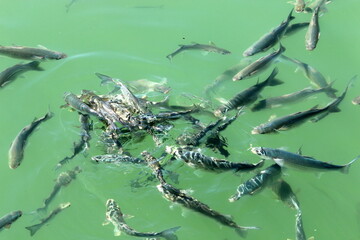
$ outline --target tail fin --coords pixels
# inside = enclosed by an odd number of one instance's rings
[[[172,228],[162,231],[160,234],[162,237],[168,240],[177,240],[178,238],[175,234],[175,232],[181,227],[179,226]]]
[[[239,227],[235,228],[236,233],[240,236],[244,238],[247,236],[247,230],[252,229],[257,230],[260,228],[252,226],[251,227],[247,227],[237,226]]]
[[[348,174],[350,166],[357,160],[360,158],[360,155],[358,156],[352,160],[341,169],[341,172],[347,174]]]
[[[292,15],[294,9],[292,9],[289,14],[287,20],[288,21],[290,21],[296,18],[293,16]]]
[[[30,231],[30,236],[32,236],[39,230],[42,225],[43,224],[38,224],[34,225],[26,227],[25,228]]]
[[[44,71],[44,69],[39,66],[40,62],[38,61],[33,61],[28,64],[31,69],[33,70],[40,71]]]
[[[101,85],[107,84],[113,82],[112,78],[106,75],[98,73],[95,73],[95,75],[101,79]]]

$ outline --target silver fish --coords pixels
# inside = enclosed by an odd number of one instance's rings
[[[329,170],[338,170],[344,173],[348,173],[350,167],[360,156],[360,155],[355,158],[348,163],[344,165],[335,165],[330,163],[317,160],[312,157],[306,156],[299,154],[294,153],[279,149],[260,147],[252,147],[251,152],[260,156],[260,157],[274,160],[279,166],[288,166],[296,168],[322,171]]]
[[[302,217],[302,213],[299,209],[296,215],[296,222],[295,226],[296,236],[296,240],[307,240],[305,232],[303,226]],[[312,237],[311,239],[313,239]]]
[[[360,105],[360,96],[355,97],[352,101],[352,104],[356,105]]]
[[[79,98],[74,94],[69,92],[65,92],[63,97],[66,103],[71,107],[83,114],[88,114],[96,117],[102,119],[102,117],[98,112],[91,108]]]
[[[14,169],[21,165],[24,155],[24,149],[28,139],[30,135],[31,135],[38,125],[52,117],[53,113],[49,112],[42,117],[38,119],[36,119],[31,123],[23,128],[18,134],[13,141],[11,145],[8,153],[9,163],[9,168]]]
[[[124,219],[124,215],[121,211],[115,200],[111,199],[108,199],[106,203],[106,220],[104,224],[112,223],[115,227],[114,232],[114,236],[118,236],[123,232],[128,235],[136,237],[149,238],[154,239],[163,238],[169,240],[176,240],[178,239],[175,233],[180,227],[180,226],[164,230],[165,231],[157,232],[139,232],[130,227],[125,221]]]
[[[217,46],[213,44],[207,45],[209,44],[204,44],[192,43],[194,44],[186,45],[179,45],[179,48],[177,49],[173,52],[166,56],[169,60],[172,60],[172,58],[181,52],[185,51],[186,50],[200,50],[209,52],[213,52],[225,55],[230,54],[231,52],[225,49],[217,47]]]
[[[338,90],[331,88],[332,83],[328,83],[325,78],[318,70],[311,66],[307,64],[296,59],[293,59],[283,55],[281,55],[281,58],[287,60],[296,64],[304,73],[307,78],[315,85],[319,88],[323,88],[326,89],[326,93],[329,97],[334,98],[336,98],[335,92]]]
[[[17,64],[13,66],[6,69],[0,73],[0,87],[4,87],[4,86],[12,81],[13,81],[21,74],[27,71],[33,70],[37,71],[41,71],[45,70],[40,67],[39,66],[40,62],[38,61],[32,61],[32,62],[24,64]]]
[[[22,216],[22,211],[13,211],[0,218],[0,231],[4,229],[2,228],[10,228],[11,224],[17,220],[18,218]]]
[[[36,48],[20,46],[0,46],[0,54],[14,58],[24,59],[27,60],[38,60],[36,61],[51,59],[59,60],[67,57],[67,55],[63,53],[54,51],[44,48]]]
[[[270,65],[270,63],[283,53],[286,49],[280,43],[280,46],[278,50],[271,53],[263,57],[262,57],[248,65],[244,68],[234,75],[233,80],[234,81],[242,80],[243,79],[254,76],[255,75],[263,70]]]
[[[292,9],[286,20],[282,21],[280,25],[273,29],[268,33],[263,36],[257,41],[244,51],[243,56],[251,56],[259,52],[263,52],[268,50],[269,49],[273,46],[280,40],[289,24],[295,17],[291,16],[293,11]]]
[[[48,222],[54,218],[58,213],[62,212],[62,211],[70,206],[70,202],[61,204],[49,214],[46,218],[42,219],[41,219],[40,223],[31,226],[25,227],[25,228],[30,231],[30,236],[33,236],[43,225],[48,224]]]
[[[232,195],[229,199],[230,203],[240,199],[242,197],[246,195],[252,195],[258,192],[266,187],[270,185],[275,181],[281,176],[281,168],[278,164],[274,164],[269,167],[263,170],[259,173],[245,182],[238,186],[237,191],[234,195]]]
[[[249,105],[256,101],[260,93],[265,87],[270,86],[274,86],[282,84],[283,82],[275,78],[278,72],[278,68],[274,68],[274,69],[270,75],[267,79],[260,83],[259,82],[252,86],[244,90],[237,94],[231,99],[226,103],[222,105],[214,111],[214,115],[217,117],[221,117],[222,116],[229,111],[237,108],[243,106]]]
[[[193,166],[202,168],[207,170],[216,171],[226,171],[230,170],[241,171],[249,171],[254,169],[263,165],[263,160],[255,164],[240,162],[234,162],[228,161],[224,159],[219,159],[212,157],[210,157],[200,153],[201,152],[186,150],[185,148],[166,146],[166,152],[172,155],[176,158],[182,160],[188,164],[189,166]]]
[[[147,163],[143,160],[139,158],[137,158],[122,154],[107,154],[105,155],[99,155],[91,157],[92,160],[98,163],[106,163],[117,164],[128,163],[141,164],[145,164]]]
[[[311,88],[310,86],[299,91],[287,94],[281,96],[264,99],[256,103],[251,109],[253,111],[257,111],[261,110],[265,108],[273,108],[279,106],[283,104],[287,104],[299,101],[318,93],[325,92],[327,91],[327,88],[315,89]]]
[[[304,12],[306,4],[304,0],[295,0],[294,5],[295,12],[300,13],[300,12]]]
[[[55,182],[55,184],[52,191],[49,196],[44,201],[44,206],[40,208],[37,209],[38,212],[45,210],[47,210],[47,209],[49,205],[58,193],[62,187],[68,186],[71,182],[71,181],[75,179],[77,174],[79,174],[82,170],[78,166],[71,170],[70,170],[63,172],[60,173]]]
[[[166,94],[170,92],[171,90],[171,88],[165,85],[167,84],[167,78],[163,78],[160,82],[156,82],[145,79],[142,79],[130,81],[126,82],[126,83],[130,88],[133,92],[138,93],[145,93],[154,92],[154,91]]]
[[[313,50],[316,48],[320,35],[319,16],[320,5],[315,8],[311,18],[309,26],[305,36],[305,44],[306,50],[312,51]]]

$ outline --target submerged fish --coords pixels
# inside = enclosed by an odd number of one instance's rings
[[[106,203],[106,220],[104,224],[112,223],[115,227],[114,232],[114,236],[118,236],[123,232],[128,235],[136,237],[149,238],[154,239],[163,238],[169,240],[174,240],[178,239],[175,233],[180,227],[180,226],[164,230],[165,231],[157,232],[139,232],[135,230],[128,225],[127,224],[124,219],[124,215],[121,211],[115,200],[111,199],[108,199]]]
[[[302,213],[299,209],[296,215],[296,222],[295,226],[296,236],[296,240],[307,240],[305,232],[303,226],[302,217]],[[314,239],[313,237],[311,238],[309,238],[309,240]]]
[[[311,66],[307,64],[296,59],[290,58],[286,56],[282,55],[280,57],[291,62],[295,63],[304,73],[307,78],[315,85],[319,88],[324,88],[327,95],[332,98],[336,98],[335,92],[337,92],[337,90],[331,87],[332,83],[328,83],[325,78],[318,70]]]
[[[246,195],[252,195],[258,192],[264,188],[270,185],[275,181],[281,176],[281,167],[277,164],[273,164],[245,182],[238,186],[237,191],[234,195],[229,198],[229,202],[233,202],[237,200]]]
[[[282,201],[286,204],[291,208],[296,209],[294,210],[300,211],[300,204],[295,194],[292,190],[290,185],[286,182],[284,180],[280,179],[280,180],[274,183],[272,187],[272,189],[279,198]]]
[[[307,50],[311,51],[315,49],[320,36],[320,28],[318,19],[319,17],[319,13],[320,5],[316,7],[312,15],[308,29],[305,36],[305,42],[306,50]]]
[[[40,67],[39,66],[40,62],[38,61],[32,61],[32,62],[24,64],[17,64],[4,70],[4,71],[0,73],[0,88],[3,87],[10,82],[14,80],[21,74],[27,71],[33,70],[37,71],[41,71],[45,70]]]
[[[105,155],[99,155],[91,157],[92,160],[98,163],[106,163],[117,164],[128,163],[141,164],[145,164],[147,163],[143,160],[139,158],[132,157],[124,154],[107,154]]]
[[[55,197],[62,187],[64,187],[70,184],[71,181],[75,179],[77,174],[81,172],[82,170],[78,166],[71,170],[70,170],[63,172],[60,173],[55,182],[55,184],[52,191],[49,196],[44,201],[44,206],[40,208],[37,209],[38,212],[44,210],[46,210],[49,205],[51,202]]]
[[[243,56],[251,56],[259,52],[267,51],[267,50],[273,46],[280,40],[288,26],[291,20],[292,20],[296,17],[291,16],[293,11],[292,9],[286,20],[282,21],[280,25],[275,28],[270,32],[261,37],[261,38],[244,51]]]
[[[30,135],[31,135],[38,125],[47,120],[51,118],[53,114],[50,112],[38,119],[36,119],[31,123],[22,129],[18,134],[13,141],[11,145],[8,153],[9,161],[9,168],[14,169],[21,165],[24,155],[24,149],[28,139]]]
[[[125,82],[130,87],[133,92],[140,93],[145,93],[154,92],[154,91],[166,94],[170,92],[171,88],[165,85],[168,83],[166,78],[161,78],[163,79],[159,82],[156,82],[145,79],[142,79]]]
[[[252,147],[251,149],[252,153],[259,155],[260,157],[274,160],[279,166],[288,166],[303,169],[311,169],[320,171],[331,170],[338,170],[344,173],[348,173],[350,165],[355,162],[360,156],[360,155],[355,158],[348,163],[344,165],[335,165],[330,163],[317,160],[312,157],[306,156],[299,154],[289,152],[284,150],[271,148],[257,147]]]
[[[286,50],[285,47],[283,47],[280,43],[280,46],[278,50],[271,53],[263,57],[262,57],[248,65],[233,76],[233,81],[236,81],[251,77],[265,69],[266,67]]]
[[[224,159],[218,159],[213,157],[209,157],[196,151],[190,151],[183,148],[166,146],[166,152],[172,155],[176,158],[185,161],[189,166],[193,166],[203,168],[207,170],[216,171],[226,171],[230,170],[241,171],[249,171],[254,169],[263,165],[263,160],[255,164],[248,163],[234,162],[228,161]]]
[[[243,106],[249,105],[256,101],[261,91],[267,86],[274,86],[282,84],[283,82],[275,78],[278,72],[278,68],[274,68],[274,69],[268,78],[264,81],[260,83],[259,82],[252,86],[242,91],[236,95],[226,103],[214,111],[214,115],[218,117],[222,116],[229,111],[237,108]]]
[[[304,0],[295,0],[295,2],[293,2],[294,6],[295,12],[299,13],[304,11],[305,9],[306,4]]]
[[[352,101],[352,104],[356,105],[360,105],[360,96],[355,97]]]
[[[48,224],[48,222],[54,218],[58,213],[62,212],[62,211],[70,206],[70,202],[61,204],[49,214],[50,215],[43,219],[41,219],[40,223],[31,226],[25,227],[25,228],[30,231],[30,236],[33,236],[43,225]]]
[[[98,112],[91,108],[79,98],[74,94],[69,92],[65,92],[63,97],[65,101],[68,105],[76,110],[81,113],[91,115],[101,119],[102,117]]]
[[[281,96],[264,99],[256,103],[251,109],[253,111],[258,111],[267,108],[273,108],[279,106],[283,104],[287,104],[299,101],[318,93],[325,92],[327,91],[327,88],[313,89],[310,86],[299,91],[287,94]]]
[[[0,53],[1,55],[5,55],[14,58],[18,58],[28,60],[42,60],[53,59],[57,60],[62,59],[67,57],[67,55],[63,53],[54,51],[44,48],[36,48],[20,46],[0,46]]]
[[[193,44],[187,45],[179,45],[179,48],[175,50],[175,51],[168,55],[166,57],[170,60],[176,55],[186,50],[200,50],[209,52],[213,52],[225,55],[228,54],[232,53],[231,52],[225,49],[217,47],[215,44],[209,44],[211,45],[194,43]]]
[[[22,216],[22,211],[13,211],[0,218],[0,231],[4,229],[2,228],[10,228],[11,224],[17,220],[18,218]]]

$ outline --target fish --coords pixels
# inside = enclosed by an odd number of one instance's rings
[[[271,73],[267,79],[260,83],[258,82],[254,85],[244,90],[237,94],[231,99],[226,103],[217,108],[214,112],[215,117],[220,117],[222,116],[229,111],[237,108],[243,106],[249,105],[256,101],[261,91],[267,86],[274,86],[282,84],[283,82],[275,78],[278,72],[278,68],[274,68],[274,69]]]
[[[252,195],[269,186],[281,176],[281,167],[277,164],[273,164],[245,182],[238,186],[237,191],[236,193],[229,198],[229,202],[234,202],[238,200],[242,197],[246,195]]]
[[[307,240],[303,225],[302,218],[302,213],[299,209],[298,211],[295,217],[296,217],[295,226],[296,236],[296,240]],[[309,238],[309,240],[314,239],[313,237],[311,238]]]
[[[242,80],[249,77],[252,77],[265,69],[266,67],[286,50],[280,42],[280,46],[278,50],[271,53],[267,55],[262,57],[251,63],[234,75],[232,79],[234,81]]]
[[[80,138],[79,141],[74,142],[73,145],[73,152],[71,156],[67,156],[58,162],[58,163],[55,168],[56,169],[58,169],[67,163],[77,155],[85,150],[86,146],[86,143],[84,139],[82,138]]]
[[[30,124],[26,126],[20,131],[12,142],[8,153],[9,165],[10,169],[15,169],[20,166],[24,156],[24,150],[29,137],[34,131],[37,127],[37,126],[51,118],[53,115],[53,113],[49,112],[42,117],[38,119],[33,120]]]
[[[171,146],[166,146],[166,150],[165,150],[168,154],[172,155],[176,158],[185,162],[190,166],[199,167],[207,170],[214,171],[226,171],[230,170],[241,171],[249,171],[262,166],[263,164],[263,160],[255,164],[240,162],[234,162],[228,161],[224,159],[219,159],[212,157],[207,156],[197,151],[191,151],[184,148],[177,147]]]
[[[352,104],[356,105],[360,105],[360,96],[355,97],[352,101]]]
[[[24,64],[17,64],[13,66],[6,69],[0,73],[0,88],[1,88],[13,81],[21,74],[28,71],[32,70],[37,71],[43,71],[44,69],[40,67],[39,66],[40,62],[38,61],[34,61]]]
[[[291,208],[296,210],[299,211],[300,211],[300,204],[296,196],[291,187],[287,182],[282,179],[277,180],[272,186],[272,189],[274,193],[278,196],[281,201],[282,201]]]
[[[83,114],[86,114],[94,116],[100,119],[104,118],[98,113],[98,112],[91,108],[90,107],[90,106],[85,103],[79,98],[74,94],[69,92],[65,92],[63,97],[65,101],[69,106],[73,108],[79,112]]]
[[[77,174],[78,174],[82,171],[80,167],[77,166],[72,170],[65,171],[60,173],[55,181],[55,184],[52,191],[48,197],[44,200],[44,206],[37,209],[37,212],[43,211],[47,209],[49,205],[58,193],[62,187],[68,186],[71,182],[71,181],[75,179]]]
[[[319,12],[320,6],[317,6],[314,10],[312,17],[310,21],[308,29],[305,36],[305,44],[306,50],[312,51],[313,50],[316,48],[320,35],[319,16]]]
[[[178,239],[175,233],[180,227],[180,226],[175,227],[159,232],[139,232],[130,227],[126,222],[124,218],[124,214],[121,211],[118,205],[115,201],[114,199],[108,199],[106,203],[106,219],[104,225],[111,223],[114,225],[114,236],[118,236],[123,232],[128,235],[136,237],[149,238],[154,239],[163,238],[169,240],[176,240]]]
[[[89,145],[90,145],[89,141],[91,140],[91,136],[90,133],[93,129],[93,124],[91,120],[89,115],[85,114],[79,113],[79,121],[81,125],[81,138],[85,143],[85,149],[89,149]]]
[[[186,191],[178,189],[166,182],[163,176],[163,172],[164,170],[160,164],[156,159],[147,152],[145,150],[142,154],[147,162],[149,167],[153,170],[153,173],[159,181],[160,184],[156,186],[160,193],[162,193],[165,198],[170,201],[181,204],[185,207],[200,213],[211,218],[224,225],[235,229],[236,233],[240,235],[241,237],[245,237],[247,233],[246,230],[253,229],[258,229],[258,227],[248,227],[240,226],[232,220],[233,219],[229,216],[224,215],[212,209],[206,204],[201,202],[195,198],[186,193]]]
[[[336,94],[337,90],[331,87],[332,83],[328,83],[325,78],[318,70],[311,66],[307,64],[296,59],[290,58],[286,56],[282,55],[281,54],[281,58],[289,61],[295,64],[303,71],[305,75],[313,84],[319,88],[323,88],[326,89],[326,94],[331,98],[336,98]]]
[[[286,29],[285,34],[284,32],[284,36],[289,36],[295,33],[304,28],[309,26],[310,22],[300,22],[302,23],[297,23],[289,25]]]
[[[287,104],[299,101],[319,93],[328,91],[327,90],[327,88],[314,89],[310,87],[309,87],[302,89],[302,90],[287,94],[281,96],[264,99],[261,100],[254,105],[251,109],[251,111],[258,111],[267,108],[272,108],[280,106],[284,104]],[[327,87],[331,87],[330,85]]]
[[[348,163],[344,165],[337,165],[317,160],[314,157],[304,156],[300,154],[294,153],[279,149],[260,147],[252,147],[251,152],[263,158],[267,159],[271,159],[276,162],[279,166],[284,167],[291,167],[295,168],[321,171],[331,170],[335,170],[339,171],[343,173],[348,173],[350,167],[354,162],[360,158],[360,155],[355,158]]]
[[[70,202],[66,202],[68,203],[63,203],[61,204],[56,208],[46,217],[42,219],[41,219],[40,223],[30,226],[25,227],[26,229],[30,231],[30,236],[32,236],[44,225],[48,224],[48,222],[54,218],[57,214],[61,212],[65,209],[71,206]]]
[[[122,83],[120,79],[116,79],[103,74],[97,73],[94,74],[101,79],[101,84],[106,84],[111,82],[115,84],[115,89],[121,90],[120,91],[120,93],[122,101],[129,107],[131,107],[134,112],[139,113],[146,113],[148,112],[146,108],[139,103],[139,101],[135,95],[126,87],[124,83]]]
[[[253,44],[247,49],[243,52],[243,56],[248,57],[246,56],[251,56],[259,52],[263,52],[268,50],[269,49],[273,46],[280,40],[289,24],[293,19],[296,19],[292,15],[293,10],[292,9],[286,20],[282,21],[280,25],[273,29],[268,33],[263,36],[257,41]]]
[[[4,229],[2,228],[10,228],[12,223],[13,223],[19,218],[22,216],[22,211],[18,210],[19,211],[13,211],[7,214],[0,218],[0,231]]]
[[[126,82],[126,83],[133,92],[140,93],[159,92],[165,94],[169,93],[171,90],[171,88],[165,85],[167,84],[167,78],[163,78],[160,82],[156,82],[145,79],[142,79],[130,81]]]
[[[178,49],[166,56],[169,60],[172,60],[175,56],[181,52],[188,50],[200,50],[209,52],[213,52],[218,53],[224,55],[230,54],[231,52],[225,49],[217,47],[215,44],[206,44],[192,43],[194,44],[184,45],[180,44]]]
[[[0,55],[4,55],[9,57],[28,60],[33,60],[37,61],[46,60],[59,60],[67,57],[68,56],[64,53],[50,50],[43,47],[41,48],[36,48],[21,46],[0,46]]]
[[[142,164],[146,164],[146,162],[142,159],[133,157],[123,154],[108,154],[104,155],[98,155],[91,157],[92,160],[98,163],[105,163],[118,164],[127,163]]]
[[[294,8],[295,12],[300,13],[300,12],[304,12],[305,10],[305,8],[306,4],[304,0],[295,0],[295,2],[290,2],[294,4]]]

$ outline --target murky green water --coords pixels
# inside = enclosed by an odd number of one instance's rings
[[[1,90],[0,98],[1,120],[0,154],[2,158],[0,212],[1,216],[13,210],[21,210],[25,213],[11,228],[0,233],[0,240],[31,239],[25,227],[39,222],[42,217],[34,212],[49,194],[59,173],[79,165],[84,170],[73,183],[62,189],[48,209],[53,210],[59,203],[71,202],[71,206],[36,233],[33,239],[79,239],[84,240],[115,239],[112,225],[102,226],[105,216],[105,203],[108,198],[114,198],[125,213],[135,217],[128,219],[129,225],[140,231],[157,231],[176,226],[182,226],[177,233],[179,239],[240,239],[233,229],[221,225],[211,219],[168,202],[156,189],[157,181],[151,182],[140,188],[132,188],[129,182],[151,172],[147,167],[96,165],[89,160],[92,155],[104,153],[95,133],[87,154],[80,154],[69,164],[56,172],[54,168],[58,161],[71,154],[72,145],[79,137],[78,114],[59,107],[64,104],[62,96],[66,90],[78,94],[83,89],[91,89],[103,94],[109,91],[93,73],[98,72],[125,80],[145,78],[155,81],[165,77],[172,89],[170,97],[173,104],[192,103],[188,99],[180,97],[183,92],[204,97],[204,88],[224,71],[242,61],[242,52],[262,35],[280,23],[288,14],[292,6],[284,1],[243,1],[239,0],[209,1],[109,1],[74,0],[67,13],[67,0],[48,1],[2,0],[0,11],[0,33],[2,45],[42,46],[67,53],[69,57],[58,61],[48,61],[41,64],[45,71],[27,73]],[[283,147],[295,153],[302,145],[303,154],[338,164],[344,164],[360,154],[359,143],[360,129],[358,125],[360,107],[351,104],[351,100],[360,93],[358,80],[350,90],[340,107],[342,111],[329,116],[317,123],[307,123],[291,130],[273,135],[251,135],[251,128],[264,122],[272,115],[280,116],[309,108],[317,104],[323,106],[331,100],[323,94],[296,104],[254,113],[248,110],[222,134],[228,139],[229,160],[256,162],[260,159],[247,150],[250,145],[279,148]],[[293,188],[301,203],[305,233],[317,239],[342,239],[351,240],[360,238],[360,204],[359,177],[360,167],[357,161],[347,175],[336,172],[316,173],[286,169],[283,177]],[[194,190],[192,195],[222,213],[232,215],[239,225],[257,226],[262,229],[249,231],[247,239],[295,239],[295,212],[278,200],[271,190],[267,189],[256,195],[245,197],[234,203],[229,203],[227,198],[234,193],[237,186],[255,174],[211,173],[190,168],[178,162],[168,168],[180,174],[178,188]],[[308,52],[304,46],[304,30],[283,40],[287,56],[294,57],[315,67],[330,81],[335,81],[333,87],[342,92],[350,78],[359,73],[360,51],[360,32],[357,27],[360,2],[355,0],[333,2],[328,5],[328,12],[320,18],[321,37],[316,51]],[[29,138],[22,165],[14,171],[8,168],[7,156],[8,148],[18,132],[35,118],[44,115],[50,107],[55,117],[44,124]],[[286,84],[265,89],[263,97],[277,96],[310,86],[309,81],[289,63],[278,62],[279,77]],[[231,51],[232,55],[205,54],[199,51],[190,51],[177,55],[171,63],[165,56],[176,49],[178,44],[205,43],[210,41]],[[229,99],[236,93],[254,84],[255,78],[240,82],[226,81],[218,96]],[[145,149],[158,156],[162,153],[150,140],[146,143],[126,146],[130,152],[137,154]],[[176,136],[190,127],[189,123],[179,120],[171,136]],[[22,61],[1,56],[0,68],[4,69]],[[308,21],[310,14],[294,14],[297,22]],[[209,117],[198,116],[207,123],[216,120]],[[271,69],[258,76],[263,81]],[[120,239],[133,239],[123,234]],[[218,155],[206,149],[207,154]]]

